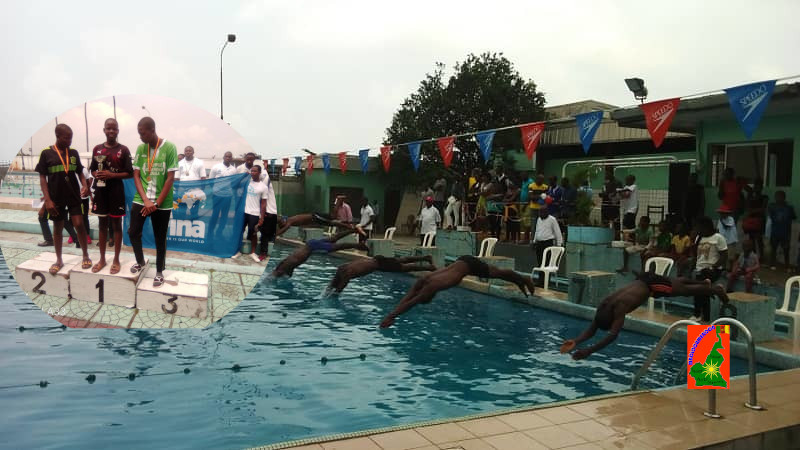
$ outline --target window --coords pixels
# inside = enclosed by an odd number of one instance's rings
[[[785,187],[791,185],[793,150],[793,141],[776,141],[765,143],[766,142],[735,144],[709,144],[709,155],[711,167],[710,173],[712,186],[717,186],[725,169],[730,167],[734,169],[737,177],[742,177],[751,183],[756,179],[763,179],[765,186]]]
[[[766,184],[770,186],[781,187],[792,187],[793,148],[793,141],[782,141],[780,142],[769,143],[769,147],[768,172],[766,180]]]

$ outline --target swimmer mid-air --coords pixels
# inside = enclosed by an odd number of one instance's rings
[[[695,280],[687,278],[669,278],[649,272],[636,274],[636,280],[609,295],[598,305],[594,319],[588,328],[576,338],[565,341],[560,348],[561,353],[567,353],[573,350],[579,344],[591,338],[596,333],[597,329],[608,330],[606,337],[592,346],[575,351],[572,355],[573,359],[578,360],[583,359],[605,347],[615,340],[623,326],[626,315],[645,303],[651,296],[655,298],[664,297],[716,295],[723,303],[728,304],[728,298],[723,287],[719,285],[712,285],[709,280]]]
[[[279,228],[276,232],[276,236],[280,236],[286,232],[291,226],[307,226],[311,225],[328,226],[334,226],[349,229],[355,229],[358,233],[363,235],[365,232],[352,224],[343,222],[333,219],[330,215],[321,213],[305,213],[292,216],[281,216],[278,220],[278,224]]]
[[[438,270],[432,263],[432,255],[409,257],[398,258],[378,256],[371,258],[361,259],[349,262],[340,266],[330,284],[328,290],[332,290],[337,293],[343,292],[342,291],[352,279],[364,276],[376,271],[387,272],[398,272],[431,271]],[[429,264],[423,265],[414,264],[425,260]]]
[[[404,313],[418,304],[430,302],[438,292],[458,285],[465,277],[470,275],[482,278],[492,278],[501,279],[516,284],[523,293],[527,296],[534,293],[534,285],[530,277],[525,277],[510,269],[501,269],[490,265],[473,256],[466,255],[460,257],[453,263],[448,266],[425,275],[419,279],[400,302],[394,311],[387,315],[381,323],[379,327],[384,328],[391,326],[394,322],[396,317]]]
[[[329,238],[307,241],[305,245],[299,248],[283,260],[279,262],[277,266],[273,271],[271,275],[275,278],[283,276],[292,276],[294,269],[303,264],[310,256],[314,252],[318,252],[329,253],[342,250],[353,249],[368,250],[367,246],[363,243],[346,243],[338,244],[337,241],[348,235],[355,233],[356,229],[351,229],[339,233]]]

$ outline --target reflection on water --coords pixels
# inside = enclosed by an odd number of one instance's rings
[[[25,298],[3,264],[0,270],[0,313],[0,405],[0,431],[12,447],[85,447],[86,442],[105,447],[235,448],[460,415],[626,390],[633,372],[656,341],[652,338],[623,332],[616,344],[587,361],[575,362],[557,352],[562,339],[580,332],[586,322],[456,288],[438,295],[432,303],[415,308],[388,330],[379,330],[377,324],[411,285],[411,277],[374,274],[351,282],[342,295],[321,299],[321,295],[340,260],[315,255],[310,264],[297,268],[294,278],[261,282],[237,308],[207,330],[142,330],[62,329]],[[673,343],[645,380],[645,387],[670,383],[686,351]],[[731,372],[744,374],[744,364],[737,360]],[[50,383],[43,389],[37,384],[44,379]],[[268,272],[279,258],[273,258]]]

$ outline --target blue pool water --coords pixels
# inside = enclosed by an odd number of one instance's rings
[[[624,332],[615,344],[586,361],[576,362],[557,352],[561,341],[583,330],[585,321],[458,289],[440,293],[431,304],[418,307],[400,318],[392,329],[379,330],[377,325],[413,282],[411,277],[376,274],[353,281],[339,299],[317,299],[341,260],[317,256],[295,272],[294,279],[260,283],[241,305],[207,330],[145,330],[59,329],[59,324],[45,315],[23,295],[2,262],[0,272],[0,314],[0,437],[9,448],[145,448],[236,448],[489,411],[627,390],[633,373],[655,342],[653,337]],[[686,353],[680,344],[670,344],[644,381],[643,388],[670,385]],[[733,373],[745,373],[744,361],[733,361]],[[85,379],[92,374],[97,378],[92,384]],[[38,385],[42,379],[51,383],[43,388]],[[279,258],[289,250],[278,248]],[[236,363],[240,371],[229,370]]]

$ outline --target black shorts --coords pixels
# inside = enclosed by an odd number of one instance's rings
[[[276,234],[277,224],[277,215],[267,213],[264,217],[264,222],[263,222],[261,231],[262,235],[262,242],[274,242]]]
[[[96,187],[94,195],[94,199],[91,210],[92,214],[102,217],[122,218],[126,215],[125,204],[125,198],[124,185],[121,183],[110,183],[115,180],[109,180],[106,187]]]
[[[636,228],[636,214],[634,213],[625,213],[623,220],[622,228],[625,229],[632,229]]]
[[[62,205],[55,205],[56,210],[58,211],[58,215],[55,217],[46,212],[48,220],[52,220],[53,222],[57,222],[65,220],[69,214],[70,221],[72,216],[82,216],[84,211],[82,204],[77,204],[72,206]]]
[[[471,275],[476,276],[480,278],[490,278],[490,270],[488,264],[482,261],[478,258],[470,255],[463,255],[456,260],[463,261],[468,265]]]
[[[378,265],[378,271],[389,272],[401,272],[403,267],[401,263],[395,258],[391,257],[386,257],[378,255],[374,257],[374,258]]]
[[[246,239],[251,239],[255,233],[256,235],[258,231],[257,225],[259,220],[259,216],[249,214],[245,213],[245,221],[244,225],[247,230]]]

